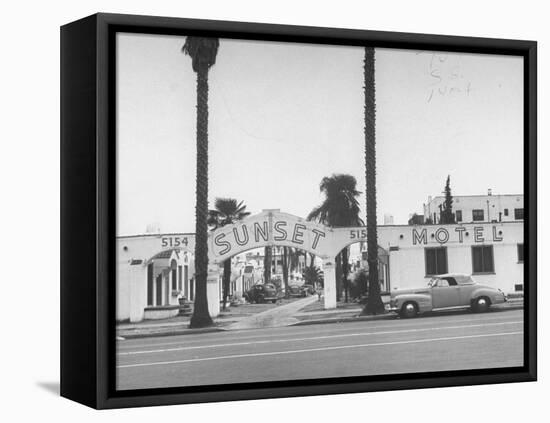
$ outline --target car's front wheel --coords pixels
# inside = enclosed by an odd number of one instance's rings
[[[403,305],[400,312],[400,316],[403,318],[409,318],[416,317],[418,313],[418,309],[417,305],[413,302],[408,302],[404,304]]]
[[[485,312],[489,309],[490,305],[490,301],[488,298],[484,297],[480,297],[476,299],[475,298],[473,305],[474,312],[475,311],[480,313]]]

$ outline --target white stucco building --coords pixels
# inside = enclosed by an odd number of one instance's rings
[[[117,237],[116,244],[117,264],[116,287],[116,317],[118,321],[128,320],[133,321],[170,317],[179,314],[179,297],[183,296],[193,302],[195,293],[194,286],[194,262],[191,248],[194,244],[194,234],[147,234],[141,235]]]
[[[522,221],[515,222],[485,223],[475,223],[443,225],[405,225],[379,226],[378,231],[379,247],[389,253],[389,289],[416,287],[426,284],[433,275],[452,272],[472,274],[476,281],[498,288],[507,293],[524,291],[524,247],[523,240],[524,226]]]
[[[457,196],[453,195],[453,203],[452,207],[457,223],[480,222],[499,222],[522,221],[524,218],[524,196],[520,194],[493,195],[490,189],[486,195],[475,195]],[[445,196],[430,197],[427,203],[423,204],[424,222],[430,221],[434,224],[440,223],[440,208],[444,204]]]

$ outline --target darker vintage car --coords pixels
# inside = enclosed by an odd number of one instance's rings
[[[399,313],[404,318],[414,317],[422,313],[433,311],[460,308],[470,308],[474,311],[479,312],[487,311],[491,305],[507,302],[507,297],[502,291],[489,286],[476,283],[470,275],[456,273],[439,275],[432,278],[426,287],[412,289],[399,289],[392,291],[390,301],[386,309]]]
[[[289,285],[287,295],[289,297],[304,297],[305,295],[304,290],[303,292],[302,286],[293,284],[294,285]]]
[[[304,292],[305,292],[305,296],[315,294],[316,291],[314,286],[309,284],[305,284],[301,287]]]
[[[275,285],[269,283],[267,284],[257,284],[252,286],[244,295],[246,300],[251,303],[258,303],[271,302],[275,303],[279,298],[279,293]]]

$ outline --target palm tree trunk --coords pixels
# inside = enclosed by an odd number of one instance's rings
[[[347,303],[349,300],[348,293],[349,295],[349,286],[348,281],[349,267],[349,263],[348,248],[346,247],[341,251],[342,259],[342,271],[343,285],[345,301]]]
[[[223,304],[222,309],[226,311],[226,304],[229,293],[230,284],[231,280],[231,258],[228,259],[224,261],[223,282],[222,288],[223,292],[222,294],[223,298]]]
[[[288,248],[289,254],[289,259],[290,273],[295,272],[298,266],[298,261],[299,261],[298,257],[298,253],[296,249],[290,247]]]
[[[268,246],[266,248],[265,246],[264,261],[264,284],[270,282],[271,278],[272,255],[272,248]]]
[[[340,252],[336,257],[335,262],[335,267],[336,289],[336,293],[337,301],[341,301],[342,291],[342,257]]]
[[[285,290],[285,296],[288,296],[289,292],[289,247],[283,247],[282,263],[283,267],[283,279]]]
[[[214,324],[208,311],[207,292],[208,250],[207,240],[208,234],[207,222],[208,212],[208,67],[197,70],[197,157],[196,180],[196,221],[195,270],[196,290],[193,315],[190,322],[190,328],[204,327]]]
[[[373,47],[366,47],[364,61],[365,127],[365,145],[366,189],[367,237],[367,259],[369,271],[368,296],[368,300],[363,311],[364,314],[375,314],[384,312],[384,306],[381,299],[378,272],[378,259],[376,187],[376,154],[375,131],[376,116],[375,101],[375,52]]]

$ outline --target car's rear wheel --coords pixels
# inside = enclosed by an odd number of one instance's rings
[[[484,312],[488,311],[488,310],[490,306],[490,300],[486,297],[480,297],[476,299],[475,298],[473,305],[474,312],[475,311],[480,313]]]
[[[404,304],[403,305],[400,312],[400,316],[403,318],[412,318],[417,316],[418,312],[418,306],[413,302],[408,302]]]

